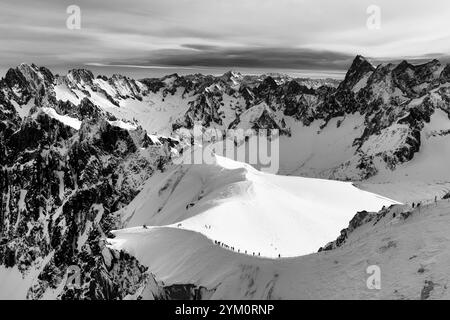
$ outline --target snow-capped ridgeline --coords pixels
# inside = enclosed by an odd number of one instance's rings
[[[192,129],[195,124],[226,130],[231,128],[278,129],[281,133],[280,174],[307,176],[347,180],[362,180],[376,176],[385,171],[390,172],[410,161],[421,148],[424,128],[434,114],[444,114],[442,134],[449,130],[450,68],[436,60],[420,65],[412,65],[405,61],[397,65],[389,64],[374,66],[363,57],[357,55],[344,80],[338,86],[332,81],[312,82],[305,79],[295,79],[276,74],[261,76],[245,76],[232,71],[218,77],[200,75],[180,76],[176,74],[157,79],[152,78],[137,80],[118,75],[110,77],[100,76],[95,77],[90,71],[82,69],[70,70],[66,76],[55,76],[47,69],[25,64],[9,70],[2,82],[2,92],[22,119],[31,113],[36,112],[35,107],[54,108],[57,113],[46,112],[61,120],[69,120],[72,126],[79,127],[71,118],[83,121],[89,112],[99,113],[110,122],[131,130],[140,126],[149,133],[175,137],[182,128]]]
[[[248,165],[215,155],[215,165],[180,165],[162,174],[156,174],[149,179],[139,195],[126,207],[119,212],[124,222],[122,227],[167,226],[199,232],[211,239],[225,244],[233,251],[273,258],[304,255],[315,252],[321,246],[337,236],[339,231],[344,228],[357,211],[365,210],[376,211],[397,202],[358,189],[348,182],[344,182],[307,178],[280,176],[261,172]]]

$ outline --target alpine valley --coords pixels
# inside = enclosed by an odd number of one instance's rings
[[[448,267],[450,263],[450,66],[435,60],[422,64],[401,63],[375,65],[358,55],[349,68],[344,80],[292,78],[281,74],[245,75],[232,71],[219,76],[197,74],[184,76],[174,74],[159,78],[132,79],[121,75],[97,76],[85,69],[70,70],[66,75],[56,75],[46,68],[25,64],[9,69],[0,84],[0,299],[450,299]],[[179,164],[181,149],[190,144],[182,134],[196,125],[218,129],[279,129],[279,174],[269,174],[247,164],[217,155],[210,164]],[[381,269],[381,286],[373,291],[367,284],[371,265]]]

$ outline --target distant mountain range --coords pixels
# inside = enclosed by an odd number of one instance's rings
[[[115,74],[112,77],[95,76],[89,70],[77,69],[59,77],[44,67],[22,64],[9,70],[0,82],[0,282],[15,288],[11,294],[18,298],[43,299],[43,298],[82,299],[156,298],[156,299],[224,297],[230,299],[239,282],[229,274],[242,275],[252,291],[250,282],[263,278],[255,290],[240,298],[295,298],[302,292],[290,292],[285,287],[280,291],[261,291],[265,284],[277,282],[272,273],[278,274],[285,262],[274,259],[272,267],[260,266],[260,259],[250,256],[262,242],[251,243],[251,233],[267,239],[267,234],[275,238],[263,243],[268,252],[283,252],[273,248],[292,236],[291,245],[297,242],[295,228],[278,239],[287,226],[311,225],[312,229],[319,224],[301,208],[310,207],[309,213],[330,214],[329,207],[344,214],[345,222],[365,208],[338,240],[325,246],[326,250],[356,240],[354,230],[363,225],[365,234],[371,234],[368,226],[375,219],[390,224],[394,214],[410,212],[398,205],[371,215],[368,211],[377,211],[396,202],[353,188],[340,197],[352,202],[352,207],[341,204],[333,195],[343,187],[332,188],[329,180],[322,192],[307,197],[301,191],[309,189],[318,179],[305,180],[305,186],[296,176],[350,181],[359,187],[404,203],[439,199],[450,191],[450,66],[435,60],[416,66],[407,62],[374,66],[362,56],[356,56],[343,81],[300,79],[278,74],[250,76],[231,71],[220,76],[195,75],[180,76],[176,74],[138,80]],[[265,176],[242,164],[217,163],[203,168],[216,178],[204,177],[189,166],[177,166],[174,163],[184,142],[180,132],[198,125],[222,129],[278,129],[280,133],[280,174],[293,177]],[[236,255],[214,244],[214,240],[232,245],[232,236],[229,239],[214,239],[215,236],[231,234],[230,229],[216,231],[221,226],[233,227],[217,218],[225,212],[244,212],[235,234],[245,234],[249,230],[249,238],[236,244],[248,245],[248,255],[225,263],[229,257]],[[161,272],[176,255],[160,239],[169,239],[181,258],[183,252],[197,256],[201,247],[204,253],[224,262],[200,272],[186,255],[186,264],[176,260],[183,274]],[[295,212],[281,217],[277,210],[283,206],[276,201],[295,202],[303,220],[297,222]],[[73,287],[65,286],[71,266],[79,266],[81,284]],[[299,265],[313,263],[307,258],[287,263],[296,271]],[[256,223],[257,218],[245,216],[259,208],[266,216]],[[142,249],[157,253],[169,260],[142,256]],[[257,206],[254,203],[272,200],[275,210]],[[443,205],[432,212],[434,219],[447,208]],[[324,234],[323,239],[333,240],[339,234]],[[214,267],[224,272],[216,279],[213,272]],[[264,231],[269,224],[276,228],[270,233]],[[214,216],[213,222],[196,216]],[[272,214],[283,219],[278,226]],[[263,276],[256,271],[260,267],[267,271]],[[318,258],[326,269],[329,261]],[[184,247],[188,242],[193,246],[191,252]],[[344,228],[340,219],[335,229]],[[290,276],[285,274],[280,277],[286,281]],[[116,229],[137,227],[113,232]],[[186,284],[187,275],[193,276]]]

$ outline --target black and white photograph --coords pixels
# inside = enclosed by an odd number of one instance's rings
[[[450,300],[450,1],[444,0],[130,0],[0,0],[0,300],[158,300],[154,305],[180,301],[167,310],[179,319],[237,316],[260,316],[265,319],[282,307],[269,301],[296,300]],[[210,300],[216,305],[196,304],[187,300]]]

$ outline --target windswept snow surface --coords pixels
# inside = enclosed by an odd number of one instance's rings
[[[318,179],[272,175],[258,171],[249,165],[214,155],[214,164],[180,165],[162,174],[158,174],[150,178],[139,195],[125,208],[120,213],[124,222],[124,227],[149,226],[166,226],[195,231],[208,237],[212,243],[219,241],[243,253],[259,255],[266,257],[297,256],[312,253],[328,242],[334,240],[357,212],[362,210],[375,211],[397,202],[359,189],[350,183]]]
[[[157,279],[167,284],[197,284],[215,291],[210,299],[449,299],[448,266],[450,262],[450,236],[447,228],[441,226],[450,225],[450,203],[446,200],[413,210],[408,218],[402,218],[400,212],[407,212],[412,209],[408,206],[395,206],[376,224],[372,221],[363,225],[351,233],[345,244],[337,249],[295,258],[268,259],[258,258],[229,251],[215,245],[201,234],[190,231],[163,227],[146,228],[138,227],[115,232],[116,238],[111,240],[111,247],[125,250],[133,254],[155,274]],[[381,273],[381,290],[368,290],[367,281],[371,275],[367,271],[368,266],[378,266]]]

